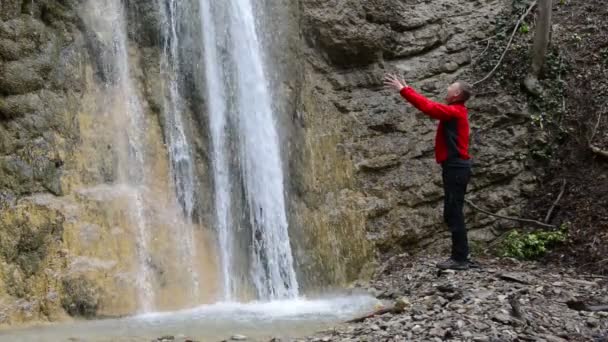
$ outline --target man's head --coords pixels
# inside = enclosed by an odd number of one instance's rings
[[[448,103],[465,102],[471,97],[472,91],[471,87],[467,82],[457,81],[449,86],[448,89],[446,100]]]

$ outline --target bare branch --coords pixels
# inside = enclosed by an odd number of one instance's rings
[[[599,127],[601,122],[602,116],[601,112],[598,116],[597,121],[591,133],[591,135],[589,138],[589,139],[588,143],[591,145]]]
[[[560,191],[560,192],[557,198],[550,208],[546,216],[544,222],[548,224],[551,217],[551,213],[552,214],[554,209],[558,203],[561,199],[565,191],[567,182],[564,178]]]
[[[503,219],[525,223],[538,227],[550,229],[554,229],[558,227],[535,220],[519,218],[505,216],[492,213],[477,206],[469,200],[464,201],[474,209],[487,215]]]
[[[605,158],[603,159],[608,159],[608,151],[604,150],[592,145],[589,146],[589,147],[591,151],[600,157]]]

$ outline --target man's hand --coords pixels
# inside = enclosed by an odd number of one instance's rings
[[[385,77],[384,84],[386,88],[393,89],[399,92],[403,89],[403,88],[408,86],[406,82],[402,79],[400,79],[395,75],[391,74],[387,74]]]

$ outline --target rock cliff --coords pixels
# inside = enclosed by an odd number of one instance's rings
[[[498,13],[510,10],[511,2],[492,0],[468,1],[405,1],[389,0],[367,1],[309,1],[301,1],[301,17],[303,74],[302,103],[299,114],[302,118],[302,126],[324,127],[306,138],[321,155],[307,159],[316,175],[310,175],[308,186],[316,186],[319,194],[335,188],[329,198],[338,198],[338,203],[355,205],[366,228],[366,239],[374,243],[380,253],[419,249],[447,237],[441,216],[442,196],[440,169],[434,161],[433,148],[436,123],[423,116],[397,96],[384,90],[382,84],[384,73],[400,74],[422,93],[441,102],[449,84],[455,80],[474,81],[482,77],[472,70],[474,43],[494,32]],[[503,214],[518,214],[528,195],[535,190],[535,176],[527,165],[528,145],[532,134],[529,130],[527,104],[518,98],[480,87],[475,91],[479,94],[469,103],[472,128],[473,179],[469,192],[470,199]],[[467,211],[467,220],[473,241],[491,241],[504,226],[490,218]],[[338,183],[342,179],[348,179],[351,183]]]
[[[276,63],[274,79],[283,114],[280,120],[289,175],[291,236],[302,286],[309,291],[370,276],[375,260],[387,254],[439,245],[447,236],[441,221],[441,186],[439,168],[434,162],[432,150],[436,124],[403,103],[397,96],[382,89],[382,78],[387,71],[402,74],[416,88],[439,101],[449,83],[457,79],[473,81],[471,43],[494,32],[497,13],[509,8],[510,3],[500,0],[369,0],[303,0],[285,5],[271,1],[264,2],[279,19],[268,21],[278,35],[268,34],[267,43],[277,47],[268,53]],[[2,0],[0,7],[0,255],[0,325],[36,320],[58,320],[70,316],[114,316],[134,313],[137,304],[133,277],[135,250],[128,209],[132,199],[128,189],[109,188],[119,177],[116,143],[108,133],[117,129],[114,114],[121,108],[113,108],[99,97],[117,97],[106,88],[113,70],[104,69],[103,52],[104,37],[94,34],[83,2],[72,0]],[[470,103],[473,154],[476,162],[469,198],[503,214],[518,214],[537,183],[526,161],[529,133],[526,103],[508,95],[489,93],[477,88],[478,96]],[[158,219],[171,201],[166,148],[163,144],[162,96],[159,75],[159,20],[151,0],[129,6],[128,16],[136,93],[142,100],[147,126],[146,149],[156,181],[150,195],[155,201],[149,214],[162,238],[171,238],[165,230],[174,223]],[[189,112],[188,126],[196,148],[197,172],[202,180],[199,218],[208,223],[210,194],[208,137],[195,132],[207,132],[206,120]],[[490,241],[502,227],[490,218],[467,213],[473,240]],[[167,294],[179,284],[167,284],[167,261],[161,258],[148,261],[157,281]],[[210,242],[201,258],[201,268],[215,275],[215,253]],[[201,110],[205,100],[191,90],[189,111]],[[165,301],[164,307],[185,305],[183,297]],[[213,233],[198,226],[203,241],[213,241]],[[171,248],[159,243],[157,249],[172,254]],[[215,287],[205,291],[212,299]],[[196,64],[186,64],[196,74]],[[191,87],[201,86],[188,78]]]

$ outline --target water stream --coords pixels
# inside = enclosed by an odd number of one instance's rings
[[[133,85],[129,71],[130,65],[128,49],[126,23],[123,5],[120,0],[99,0],[87,3],[91,18],[90,25],[102,42],[106,44],[102,58],[104,73],[108,81],[106,85],[108,96],[106,95],[107,105],[113,108],[112,113],[115,117],[118,160],[118,183],[127,184],[132,190],[129,210],[133,224],[136,228],[136,246],[139,268],[136,279],[138,290],[140,308],[144,313],[153,309],[154,295],[151,277],[152,271],[149,264],[149,237],[143,198],[147,179],[146,164],[143,142],[146,128],[140,99]]]
[[[159,0],[161,19],[163,50],[161,58],[161,73],[165,82],[165,91],[163,116],[165,120],[165,133],[170,162],[170,170],[178,202],[182,209],[186,222],[191,222],[195,204],[196,181],[194,170],[191,146],[186,136],[184,124],[184,113],[186,106],[185,100],[180,92],[180,65],[178,25],[179,25],[178,5],[179,1],[175,0]],[[181,226],[176,232],[181,248],[182,265],[186,267],[191,277],[191,282],[190,286],[194,303],[198,301],[199,276],[194,266],[195,249],[196,245],[192,224]]]
[[[0,332],[0,341],[23,342],[32,342],[36,341],[53,342],[79,341],[84,342],[148,342],[159,337],[170,335],[183,341],[187,337],[201,342],[226,340],[236,334],[244,335],[252,339],[268,341],[273,337],[294,338],[305,336],[327,328],[337,323],[369,311],[377,302],[372,297],[356,296],[327,299],[307,300],[291,300],[244,304],[234,303],[221,303],[182,311],[148,314],[124,319],[81,322],[49,326],[41,326],[18,330]]]
[[[218,5],[207,0],[200,0],[200,17],[203,48],[205,52],[205,72],[207,107],[210,124],[210,133],[212,140],[212,167],[214,180],[215,222],[220,247],[221,267],[223,286],[223,299],[227,301],[234,301],[237,290],[232,278],[233,250],[233,244],[235,237],[233,226],[234,222],[231,218],[232,198],[232,191],[228,157],[229,150],[227,118],[228,113],[227,94],[224,83],[225,77],[219,52],[218,35],[225,31],[222,27],[215,28],[219,24],[214,15]]]
[[[250,273],[259,299],[296,298],[299,292],[294,266],[289,236],[285,200],[284,176],[275,115],[259,36],[255,10],[250,0],[230,0],[223,2],[201,0],[201,21],[203,25],[207,89],[213,146],[216,213],[220,247],[223,252],[222,257],[226,298],[231,298],[236,289],[231,278],[233,241],[237,238],[228,215],[235,198],[227,169],[227,157],[226,124],[233,121],[237,137],[236,149],[244,191],[251,233],[252,253],[250,257]],[[220,61],[220,56],[225,57],[225,61]]]

